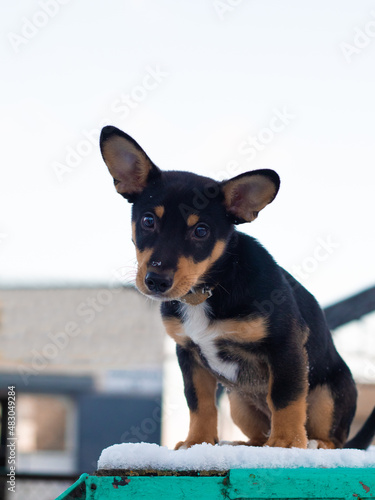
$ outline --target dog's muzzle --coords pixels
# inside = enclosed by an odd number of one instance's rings
[[[173,282],[173,278],[167,275],[153,272],[148,272],[145,277],[145,284],[149,291],[155,294],[162,294],[169,290],[172,286]]]

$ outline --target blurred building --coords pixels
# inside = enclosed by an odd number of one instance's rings
[[[15,387],[16,399],[17,474],[41,474],[74,475],[95,470],[100,451],[107,446],[124,441],[161,442],[161,405],[164,332],[157,303],[147,300],[132,288],[111,288],[0,289],[0,394],[3,422],[2,430],[3,438],[6,424],[8,387]],[[27,494],[22,496],[23,481],[18,481],[19,498],[33,498]]]

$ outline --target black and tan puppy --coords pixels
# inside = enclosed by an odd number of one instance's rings
[[[132,217],[133,236],[138,262],[136,285],[143,294],[161,301],[161,312],[167,333],[176,341],[178,358],[184,379],[185,393],[190,412],[190,428],[186,440],[177,444],[176,449],[204,442],[217,443],[217,411],[214,400],[218,380],[228,389],[233,420],[248,438],[251,445],[306,448],[309,439],[322,449],[348,446],[366,448],[375,432],[375,411],[370,417],[361,435],[347,444],[347,438],[356,407],[356,389],[349,369],[337,352],[323,314],[315,298],[273,260],[270,254],[253,238],[236,231],[235,225],[253,221],[261,210],[275,198],[279,188],[279,176],[272,170],[251,171],[221,183],[189,172],[161,171],[132,138],[117,128],[108,126],[103,129],[100,141],[101,151],[119,193],[133,204]]]

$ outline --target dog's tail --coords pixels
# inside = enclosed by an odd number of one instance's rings
[[[344,445],[344,448],[350,448],[364,450],[368,448],[372,441],[375,435],[375,406],[372,412],[362,427],[355,436]]]

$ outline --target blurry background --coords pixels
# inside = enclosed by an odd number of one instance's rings
[[[8,385],[16,385],[17,398],[18,472],[73,475],[94,468],[100,449],[116,442],[136,440],[161,441],[170,447],[187,433],[186,409],[172,347],[164,337],[155,303],[147,303],[130,287],[135,275],[134,251],[130,239],[130,206],[116,193],[97,146],[101,126],[111,123],[131,134],[162,169],[188,170],[222,179],[256,168],[274,168],[283,180],[278,197],[254,223],[240,228],[258,238],[279,262],[307,287],[325,307],[375,285],[374,253],[375,113],[375,2],[338,0],[328,2],[212,0],[193,2],[133,0],[21,0],[1,6],[1,110],[0,119],[2,164],[0,176],[0,297],[1,305],[0,346],[3,440]],[[336,345],[352,368],[370,408],[375,399],[373,385],[375,381],[374,298],[370,292],[361,319],[335,330]],[[233,432],[224,424],[228,437]]]

